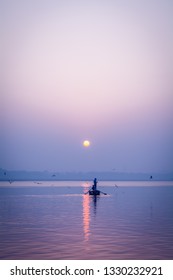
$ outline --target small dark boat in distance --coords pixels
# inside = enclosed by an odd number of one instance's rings
[[[89,195],[95,195],[93,196],[100,195],[101,192],[98,190],[89,190]]]
[[[95,195],[93,196],[100,195],[100,191],[98,190],[97,189],[97,183],[98,183],[96,178],[94,178],[93,182],[93,186],[92,187],[89,191],[89,195]]]
[[[97,196],[101,194],[101,193],[105,195],[107,195],[107,194],[99,190],[97,190],[97,182],[98,184],[96,177],[93,181],[93,184],[91,189],[84,194],[88,194],[89,192],[89,195],[93,196]]]

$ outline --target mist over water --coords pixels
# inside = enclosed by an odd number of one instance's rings
[[[3,259],[173,259],[173,182],[115,182],[100,182],[98,188],[108,195],[103,194],[99,197],[93,197],[85,194],[91,186],[90,182],[78,182],[74,181],[64,182],[31,182],[15,182],[11,184],[7,182],[1,182],[0,187],[0,258]]]

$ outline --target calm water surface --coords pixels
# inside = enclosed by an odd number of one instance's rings
[[[58,182],[26,182],[0,182],[0,259],[97,259],[173,259],[173,182],[99,182],[98,188],[106,194],[94,199],[94,198],[84,194],[91,187],[91,182],[66,181]]]

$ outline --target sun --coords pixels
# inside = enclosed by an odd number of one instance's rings
[[[84,148],[85,147],[89,147],[90,145],[90,141],[88,140],[84,140],[83,143]]]

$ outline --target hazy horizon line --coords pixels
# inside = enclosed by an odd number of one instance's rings
[[[38,173],[36,172],[41,173],[114,173],[137,174],[169,174],[173,173],[173,169],[172,171],[131,171],[109,170],[111,171],[105,170],[90,170],[86,171],[80,170],[63,170],[65,171],[59,170],[40,170],[36,170],[18,169],[12,169],[0,168],[0,171],[5,172],[19,172]]]

